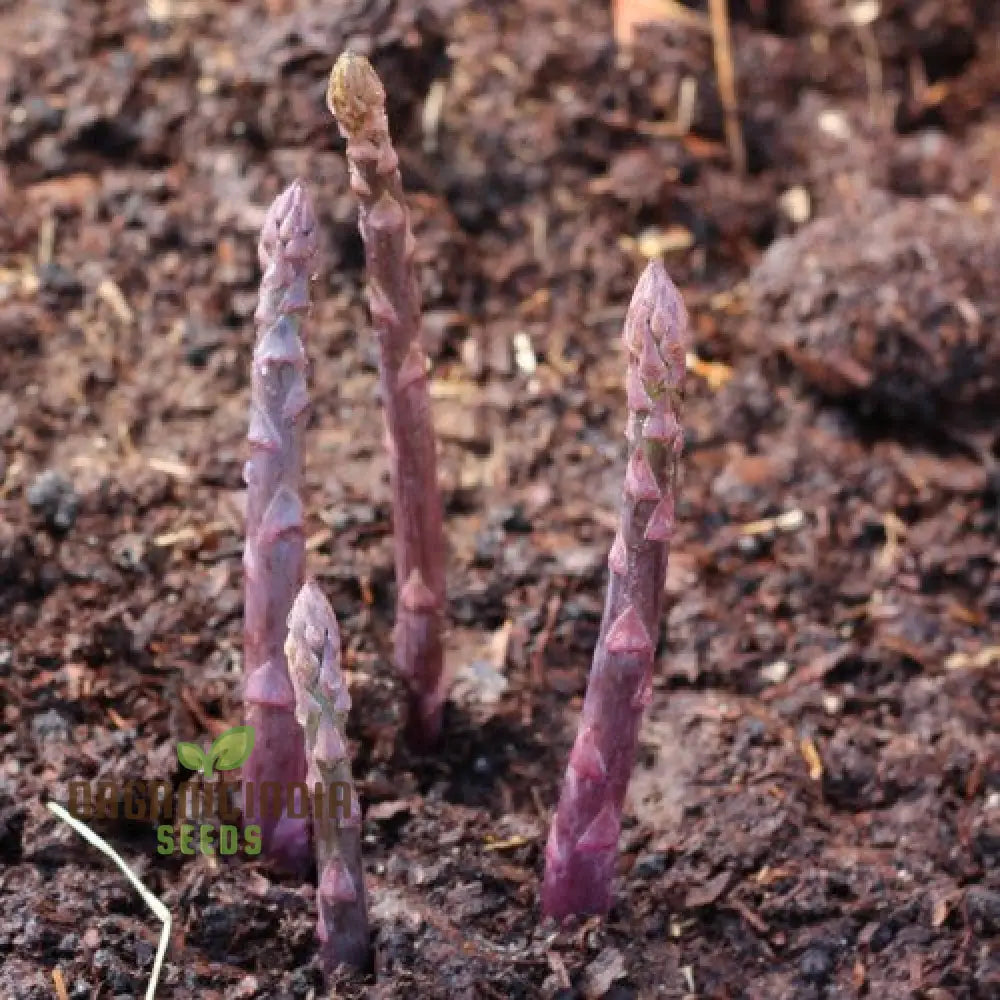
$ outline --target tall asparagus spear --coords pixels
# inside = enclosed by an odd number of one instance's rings
[[[360,968],[367,966],[369,953],[369,932],[360,838],[360,806],[354,788],[346,739],[346,718],[352,704],[340,666],[340,636],[335,614],[317,584],[310,579],[300,590],[288,619],[288,635],[285,647],[295,699],[297,720],[304,732],[308,764],[307,781],[314,794],[310,797],[318,875],[318,931],[324,963],[331,969],[341,962]]]
[[[660,262],[651,262],[639,280],[626,317],[623,337],[628,353],[626,380],[629,453],[619,527],[609,557],[609,579],[604,612],[579,726],[547,845],[542,902],[544,914],[558,917],[608,912],[612,901],[612,884],[623,803],[636,754],[641,716],[652,695],[652,670],[661,614],[669,545],[673,535],[677,462],[683,446],[683,434],[677,418],[685,370],[686,309],[678,292]]]
[[[292,818],[262,800],[268,791],[280,790],[280,801],[287,804],[287,783],[304,780],[306,770],[302,734],[294,715],[295,704],[284,653],[287,616],[303,578],[304,554],[303,512],[299,492],[302,463],[302,438],[309,402],[305,377],[307,362],[300,335],[303,315],[309,308],[308,284],[317,249],[316,219],[306,188],[297,180],[270,205],[260,236],[259,253],[263,274],[257,311],[258,336],[253,356],[249,433],[251,454],[243,472],[247,485],[245,572],[244,659],[246,716],[255,733],[254,749],[243,770],[244,823],[260,825],[264,852],[298,871],[309,864],[308,821]]]
[[[409,691],[407,734],[412,747],[427,749],[439,740],[445,689],[441,632],[445,600],[444,544],[441,499],[437,484],[435,442],[427,381],[427,361],[420,339],[420,297],[414,266],[414,240],[404,199],[398,160],[389,134],[383,85],[365,57],[347,52],[340,57],[332,70],[327,100],[346,140],[351,186],[360,203],[359,224],[366,254],[370,308],[379,343],[381,385],[386,417],[386,443],[390,457],[393,491],[396,576],[398,591],[394,657]]]

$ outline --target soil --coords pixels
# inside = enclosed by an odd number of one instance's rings
[[[181,778],[176,742],[206,741],[240,720],[242,479],[259,226],[268,201],[297,175],[310,183],[325,244],[309,334],[314,400],[306,484],[310,562],[340,617],[355,708],[350,729],[362,794],[376,959],[368,973],[338,973],[326,987],[315,958],[314,890],[255,858],[161,857],[148,822],[94,822],[174,915],[160,998],[461,997],[948,998],[1000,998],[1000,11],[988,0],[900,0],[850,5],[814,0],[733,0],[733,47],[749,173],[731,167],[709,37],[692,18],[640,29],[630,55],[618,51],[604,0],[518,2],[222,0],[0,2],[0,688],[0,997],[126,998],[144,995],[160,925],[116,868],[43,807],[67,799],[70,779]],[[693,322],[685,468],[656,681],[623,830],[617,901],[610,916],[560,928],[539,919],[538,889],[546,831],[581,703],[599,615],[623,469],[622,316],[644,256],[662,255],[686,298]],[[359,240],[340,139],[322,101],[330,63],[346,43],[368,50],[384,79],[416,227],[449,541],[450,665],[456,674],[442,753],[417,759],[399,741],[401,689],[389,663],[393,594],[389,496]]]

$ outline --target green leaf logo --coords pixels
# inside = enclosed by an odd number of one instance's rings
[[[198,745],[193,743],[182,742],[177,745],[177,753],[179,761],[184,767],[194,771],[199,771],[209,762],[202,750]]]
[[[218,770],[232,770],[240,767],[249,757],[253,749],[255,738],[253,727],[245,725],[235,727],[221,734],[213,743],[209,753],[210,760],[205,773],[206,777],[210,777],[213,766]]]
[[[178,744],[177,753],[180,763],[189,770],[202,771],[205,779],[211,779],[215,770],[225,771],[239,768],[249,757],[253,749],[255,738],[253,727],[245,725],[232,728],[221,734],[213,743],[207,755],[197,744],[184,742]]]

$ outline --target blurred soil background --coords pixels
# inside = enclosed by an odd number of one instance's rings
[[[70,778],[181,778],[176,742],[208,739],[240,720],[242,482],[259,228],[268,201],[297,175],[311,185],[325,243],[308,333],[314,398],[306,488],[310,566],[334,602],[345,638],[377,950],[372,973],[339,977],[336,996],[392,998],[1000,998],[1000,7],[992,0],[732,0],[730,8],[745,173],[729,149],[706,5],[617,1],[559,0],[501,3],[442,0],[2,0],[0,25],[0,997],[138,998],[146,988],[159,925],[118,871],[43,808],[46,798],[65,802]],[[610,917],[561,930],[539,921],[537,895],[547,824],[574,731],[598,624],[624,463],[621,319],[644,259],[662,255],[690,306],[692,334],[685,469],[656,682],[622,840],[620,899]],[[389,662],[393,590],[388,488],[359,240],[340,139],[322,101],[331,60],[348,43],[369,52],[384,80],[417,234],[449,539],[452,693],[443,755],[415,760],[398,744],[400,689]],[[248,859],[162,859],[149,823],[96,824],[175,914],[161,998],[326,997],[314,957],[313,889]]]

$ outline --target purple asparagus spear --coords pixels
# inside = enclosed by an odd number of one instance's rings
[[[301,589],[288,618],[288,636],[285,647],[295,699],[297,720],[304,733],[308,767],[306,779],[309,787],[318,875],[318,934],[325,966],[330,970],[342,962],[361,969],[367,966],[369,957],[369,930],[360,837],[361,814],[352,776],[346,738],[346,720],[352,704],[340,666],[340,636],[335,614],[317,584],[310,579]]]
[[[650,263],[638,282],[626,317],[623,338],[629,355],[626,379],[629,453],[619,527],[609,557],[609,579],[605,607],[579,726],[547,844],[542,903],[544,913],[560,919],[570,915],[607,913],[612,903],[612,884],[624,798],[634,763],[642,714],[652,695],[652,671],[659,626],[670,541],[673,535],[677,464],[683,445],[683,433],[677,418],[685,371],[686,312],[681,297],[659,261]]]
[[[244,666],[246,722],[254,728],[255,746],[243,770],[244,822],[261,826],[263,852],[297,871],[309,865],[308,822],[288,816],[283,805],[276,808],[270,796],[286,805],[288,783],[303,781],[306,769],[302,734],[294,715],[294,699],[284,654],[287,616],[304,577],[303,511],[299,493],[302,463],[302,438],[309,402],[305,377],[307,362],[300,336],[302,316],[309,308],[308,284],[317,249],[316,219],[304,185],[297,180],[274,200],[265,218],[259,242],[259,255],[263,273],[257,310],[258,336],[253,356],[249,441],[252,453],[243,470],[247,488],[245,570]]]
[[[389,136],[383,85],[367,60],[359,54],[343,53],[332,70],[327,102],[346,140],[351,186],[360,201],[359,224],[366,254],[370,308],[380,348],[380,372],[393,491],[396,576],[398,590],[395,659],[409,692],[407,736],[414,749],[428,749],[439,739],[445,690],[441,631],[445,600],[445,560],[441,497],[437,486],[435,441],[427,381],[427,359],[420,342],[420,297],[414,266],[414,240],[404,199],[397,157]]]

